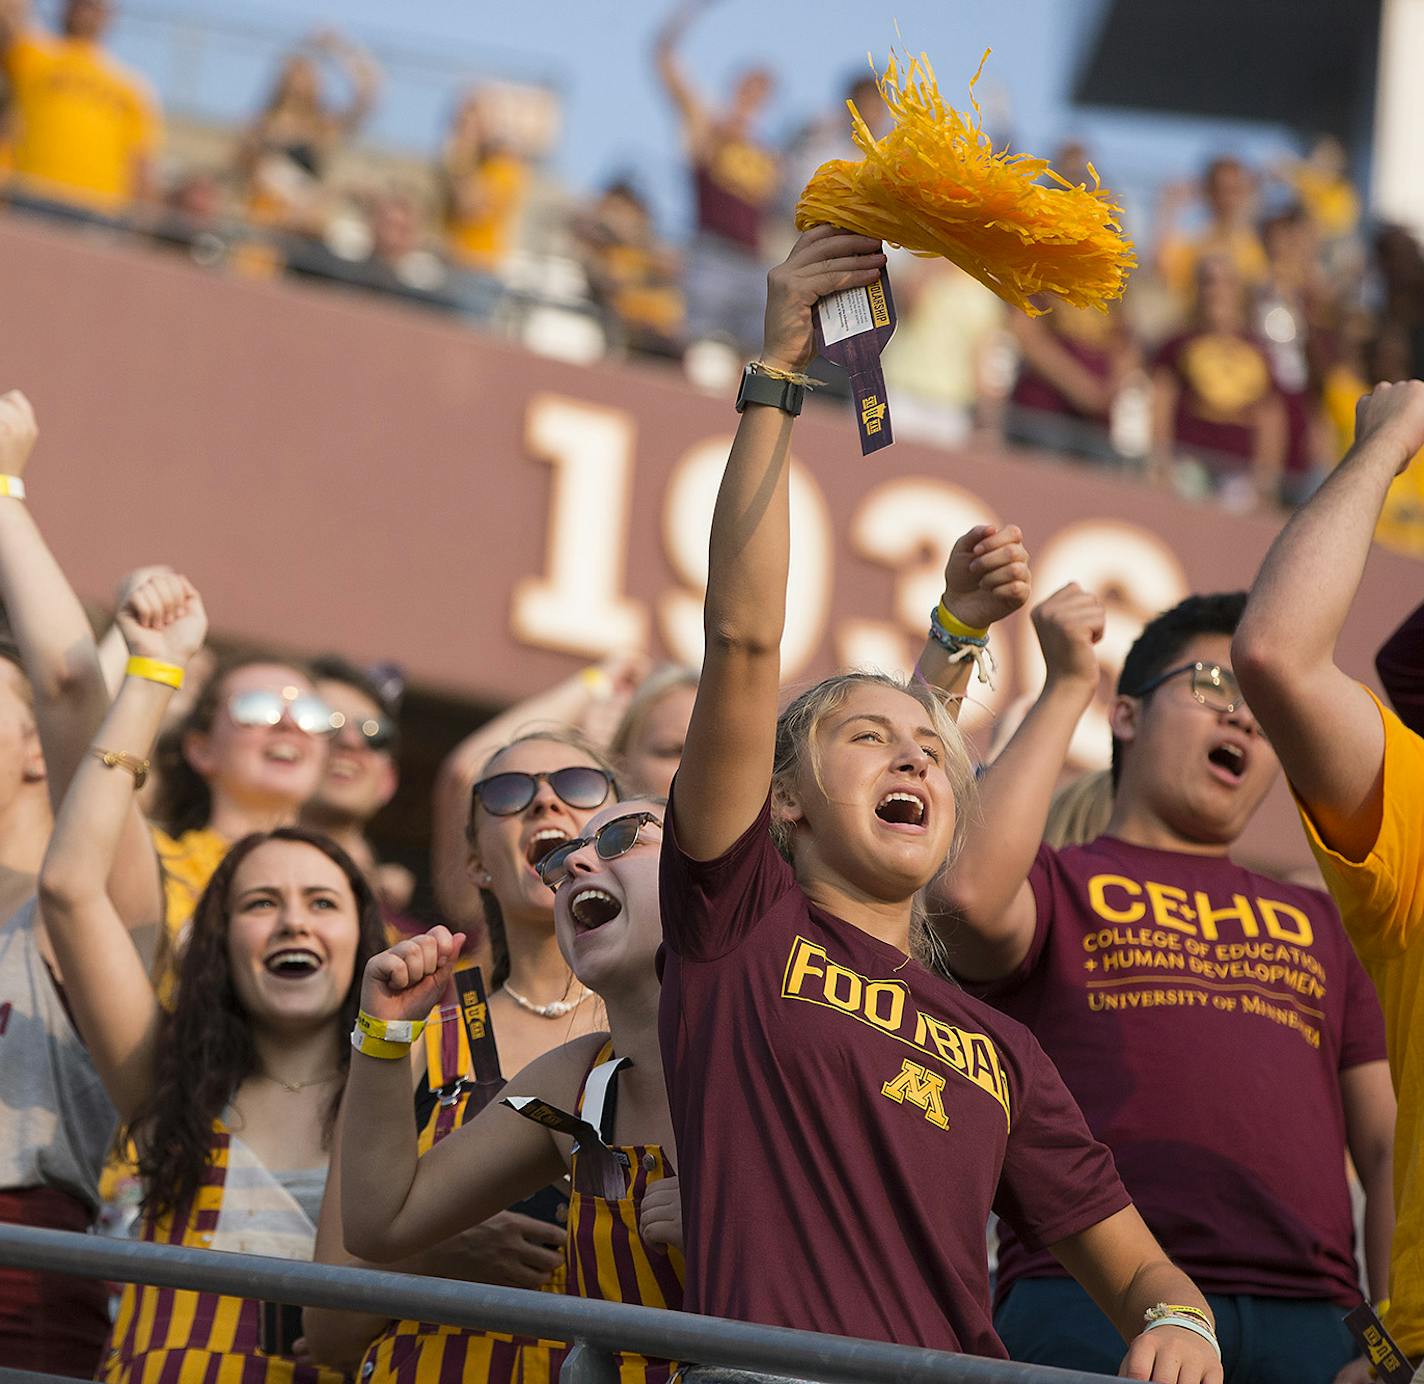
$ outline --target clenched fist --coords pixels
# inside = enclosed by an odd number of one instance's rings
[[[950,613],[970,627],[985,628],[1013,613],[1027,602],[1031,589],[1030,559],[1018,526],[981,525],[971,529],[956,541],[946,566],[943,604]]]
[[[465,933],[452,933],[442,925],[436,925],[423,935],[406,939],[373,957],[367,964],[363,980],[361,1004],[363,1011],[377,1019],[392,1021],[424,1019],[438,1003],[449,982],[465,940]]]
[[[38,436],[38,429],[34,411],[27,397],[20,390],[11,390],[0,396],[0,474],[21,476]]]
[[[1402,472],[1424,445],[1424,381],[1410,380],[1398,383],[1381,383],[1359,400],[1356,410],[1356,446],[1377,440],[1396,452],[1396,472]]]
[[[1099,667],[1094,646],[1101,640],[1105,629],[1106,611],[1100,598],[1075,583],[1068,583],[1033,610],[1032,619],[1046,663],[1048,682],[1076,682],[1095,691],[1099,680]]]
[[[202,648],[207,630],[207,618],[200,595],[186,578],[170,571],[156,570],[130,591],[115,617],[131,655],[152,658],[183,666]]]

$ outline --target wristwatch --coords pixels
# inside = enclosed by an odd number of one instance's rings
[[[736,410],[740,415],[748,403],[766,405],[780,409],[794,417],[800,415],[806,390],[801,384],[760,373],[754,361],[745,367],[736,401]]]

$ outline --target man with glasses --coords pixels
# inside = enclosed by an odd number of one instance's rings
[[[1384,1005],[1393,1073],[1401,1107],[1395,1158],[1398,1212],[1386,1322],[1402,1350],[1417,1361],[1424,1353],[1424,1185],[1420,1182],[1424,1048],[1418,1038],[1424,980],[1424,817],[1420,809],[1420,785],[1424,780],[1424,739],[1405,723],[1418,713],[1418,705],[1398,700],[1404,721],[1335,664],[1334,649],[1357,593],[1378,520],[1391,486],[1424,449],[1424,382],[1379,385],[1357,406],[1356,443],[1323,485],[1281,532],[1261,568],[1232,649],[1244,683],[1272,736],[1304,819],[1312,850]],[[1424,651],[1416,621],[1392,639],[1378,667],[1397,684],[1415,692]]]
[[[1149,622],[1125,658],[1111,710],[1114,804],[1106,832],[1093,842],[1057,850],[1040,843],[1045,819],[1077,723],[1098,692],[1104,611],[1097,597],[1070,584],[1033,612],[1048,671],[1044,691],[981,783],[982,807],[953,868],[939,887],[939,929],[959,978],[1030,1028],[1057,1065],[1096,1137],[1112,1148],[1122,1180],[1156,1237],[1211,1300],[1229,1377],[1261,1384],[1331,1384],[1340,1371],[1360,1370],[1342,1314],[1360,1301],[1345,1157],[1347,1142],[1368,1194],[1365,1255],[1374,1294],[1384,1295],[1392,1213],[1390,1158],[1394,1113],[1378,1005],[1326,895],[1240,868],[1228,856],[1276,777],[1278,762],[1235,681],[1228,655],[1245,593],[1193,596]],[[1001,1236],[996,1327],[1015,1359],[1112,1374],[1122,1350],[1114,1328],[1046,1247],[1024,1244],[1005,1228]]]
[[[397,711],[393,700],[369,673],[337,655],[326,655],[313,661],[311,671],[317,695],[331,710],[335,727],[323,777],[315,795],[302,807],[301,823],[332,838],[347,851],[372,881],[388,917],[388,923],[405,936],[399,917],[413,893],[414,877],[401,865],[379,862],[366,834],[373,819],[390,802],[399,785]]]

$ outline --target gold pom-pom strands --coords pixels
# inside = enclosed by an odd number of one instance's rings
[[[1030,300],[1047,293],[1075,306],[1101,309],[1121,295],[1135,258],[1118,220],[1121,210],[1090,167],[1095,186],[1071,185],[1041,158],[996,149],[982,128],[982,115],[973,91],[989,55],[987,50],[970,85],[971,117],[945,105],[927,57],[911,58],[903,75],[894,53],[877,85],[896,123],[878,142],[851,101],[854,140],[865,156],[859,163],[836,159],[818,169],[799,198],[795,219],[798,230],[823,222],[901,246],[917,254],[948,258],[1011,304],[1034,316],[1043,310]]]

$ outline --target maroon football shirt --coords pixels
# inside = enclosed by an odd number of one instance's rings
[[[1356,958],[1328,895],[1247,871],[1224,858],[1148,849],[1104,836],[1085,846],[1041,849],[1029,877],[1037,906],[1037,935],[1017,975],[977,990],[1032,1029],[1075,1095],[1094,1134],[1111,1148],[1127,1190],[1164,1249],[1203,1291],[1329,1300],[1352,1306],[1360,1301],[1345,1164],[1341,1070],[1385,1057],[1383,1022],[1374,989]],[[1020,1240],[1009,1226],[1000,1237],[999,1296],[1019,1277],[1063,1275],[1056,1261]]]
[[[711,1315],[992,1356],[1006,1354],[991,1326],[984,1227],[992,1207],[1030,1244],[1049,1244],[1090,1227],[1129,1204],[1107,1150],[1093,1139],[1050,1061],[1025,1029],[882,942],[811,904],[769,838],[769,806],[721,859],[698,863],[679,851],[670,808],[661,855],[661,901],[665,940],[660,1032],[680,1169],[687,1265],[685,1307]]]

